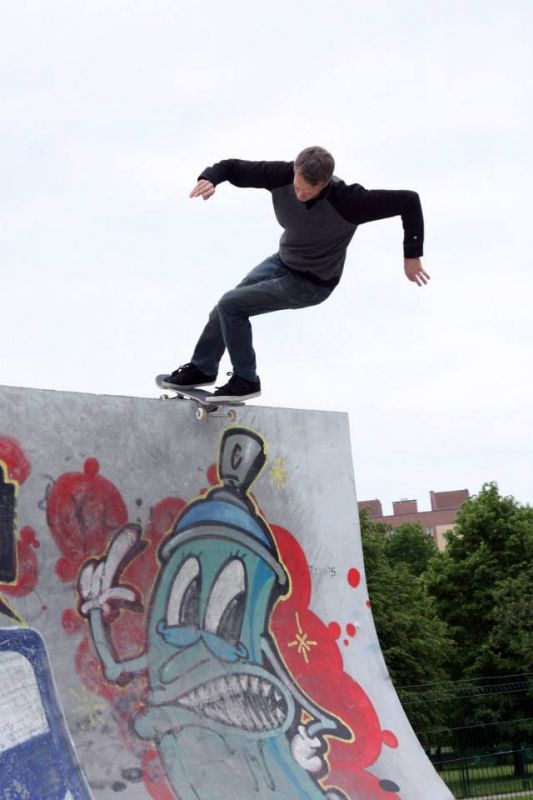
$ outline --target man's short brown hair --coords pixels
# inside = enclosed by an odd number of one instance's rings
[[[310,146],[301,151],[296,158],[294,168],[308,183],[313,185],[329,182],[333,174],[335,163],[333,157],[328,151],[321,147],[317,146]]]

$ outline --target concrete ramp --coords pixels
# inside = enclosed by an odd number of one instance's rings
[[[238,420],[195,418],[195,403],[87,395],[0,387],[0,800],[150,800],[449,800],[453,796],[437,776],[412,732],[391,684],[375,633],[365,579],[346,414],[246,406],[238,411]]]

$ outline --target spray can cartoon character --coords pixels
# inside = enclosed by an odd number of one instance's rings
[[[324,772],[325,734],[348,739],[351,734],[338,719],[328,714],[303,693],[287,673],[269,632],[269,620],[275,601],[289,589],[287,574],[279,559],[272,534],[248,492],[266,461],[264,442],[256,432],[234,426],[223,431],[218,462],[220,485],[187,506],[160,549],[161,566],[150,602],[145,651],[136,659],[120,662],[113,653],[105,613],[113,603],[135,599],[131,589],[118,585],[119,574],[139,544],[140,532],[134,525],[120,530],[103,559],[86,563],[79,575],[80,610],[89,618],[92,637],[108,681],[119,681],[126,675],[147,669],[150,689],[144,709],[134,721],[135,732],[142,738],[156,743],[168,780],[180,800],[211,800],[215,797],[227,797],[233,800],[304,800],[344,798],[337,790],[325,792],[317,780]]]

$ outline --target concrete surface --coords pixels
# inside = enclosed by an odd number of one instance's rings
[[[0,800],[106,800],[122,796],[132,800],[229,800],[319,798],[361,800],[448,800],[453,797],[437,776],[416,739],[395,694],[377,641],[365,582],[347,416],[340,413],[278,409],[250,405],[238,410],[238,419],[196,420],[194,402],[87,395],[7,387],[0,388]]]

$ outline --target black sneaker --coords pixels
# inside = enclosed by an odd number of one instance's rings
[[[212,394],[210,398],[207,398],[207,402],[216,402],[217,399],[221,401],[245,401],[261,395],[261,386],[259,378],[254,381],[249,381],[233,374],[228,383],[223,386],[216,389]]]
[[[217,375],[208,375],[191,363],[187,363],[174,370],[168,378],[166,382],[184,389],[213,384],[216,379]]]

